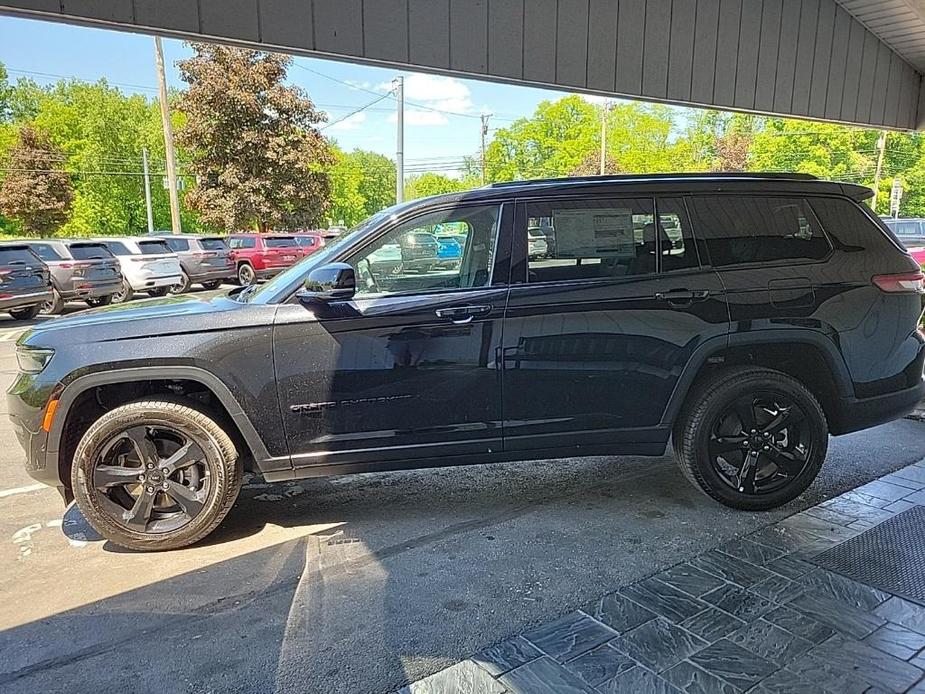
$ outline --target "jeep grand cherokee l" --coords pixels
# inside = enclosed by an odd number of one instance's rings
[[[113,542],[134,549],[167,549],[194,543],[216,529],[235,501],[246,468],[271,481],[402,468],[603,454],[662,455],[671,441],[684,474],[709,496],[731,507],[754,511],[783,505],[810,486],[825,458],[829,438],[901,417],[924,396],[923,272],[863,202],[871,193],[867,188],[797,176],[741,174],[616,177],[510,183],[403,204],[385,210],[268,282],[212,297],[178,296],[155,303],[93,311],[38,326],[18,341],[19,374],[9,391],[9,408],[31,475],[74,498],[90,524]],[[372,259],[410,232],[427,233],[450,225],[465,232],[459,267],[382,271]],[[528,229],[545,228],[555,239],[542,257],[530,258]]]

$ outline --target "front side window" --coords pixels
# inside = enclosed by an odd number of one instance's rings
[[[485,205],[459,208],[425,214],[401,224],[347,260],[355,269],[357,276],[357,295],[386,294],[473,288],[489,285],[494,257],[496,234],[500,216],[500,205]]]
[[[598,199],[596,200],[537,202],[527,203],[527,222],[528,282],[540,282],[616,278],[657,272],[658,236],[651,199]]]
[[[704,239],[712,264],[717,267],[745,264],[787,261],[806,261],[819,260],[828,255],[831,247],[805,200],[801,198],[727,195],[690,197],[689,202],[699,236]]]
[[[229,239],[229,247],[232,249],[251,249],[255,248],[255,239],[252,237],[233,237]]]

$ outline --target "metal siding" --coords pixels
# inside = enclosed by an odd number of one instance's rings
[[[489,73],[496,76],[519,79],[524,77],[523,62],[523,51],[524,29],[523,23],[524,9],[524,0],[489,0],[489,48],[488,53]],[[552,45],[552,36],[549,43]]]
[[[260,41],[259,22],[257,7],[257,0],[200,0],[200,24],[204,34],[216,36],[225,36],[230,38],[251,41]]]
[[[799,34],[796,57],[796,64],[792,100],[792,112],[796,115],[805,115],[809,113],[810,96],[812,89],[812,84],[815,50],[815,38],[818,25],[819,0],[802,0]]]
[[[819,14],[816,29],[815,46],[808,114],[815,117],[824,117],[831,61],[832,43],[834,31],[835,15],[835,6],[832,0],[821,0],[819,7]]]
[[[876,73],[879,42],[871,32],[866,31],[864,35],[864,43],[858,87],[857,105],[854,118],[865,122],[870,118],[873,94],[873,83]]]
[[[914,123],[916,128],[920,130],[925,129],[925,79],[919,77],[919,83],[918,102],[916,116]]]
[[[739,0],[721,0],[718,27],[714,85],[713,92],[715,104],[732,107],[735,103],[736,75],[738,53],[739,31],[741,20],[741,5]]]
[[[892,51],[884,44],[880,42],[878,50],[876,76],[873,85],[873,92],[870,119],[871,124],[883,124],[889,84],[890,69],[892,58]]]
[[[556,78],[557,28],[557,0],[530,0],[524,5],[523,28],[524,43],[523,48],[523,71],[525,79],[541,82],[554,83]]]
[[[735,98],[733,105],[740,108],[754,108],[756,91],[758,54],[761,30],[762,10],[763,2],[759,0],[750,0],[741,16],[736,70],[735,91]]]
[[[861,73],[866,31],[860,23],[851,18],[847,55],[845,62],[843,95],[840,110],[840,118],[844,120],[853,119],[857,111],[859,91],[859,84],[858,79]]]
[[[778,50],[778,57],[775,77],[774,96],[771,111],[789,112],[792,107],[794,81],[796,74],[796,65],[801,13],[801,0],[783,0]]]
[[[173,30],[199,32],[199,20],[198,5],[187,0],[135,0],[135,22],[141,26],[164,27]],[[57,7],[59,3],[56,0],[53,4]]]
[[[694,31],[697,12],[696,0],[673,0],[671,14],[670,50],[669,55],[667,93],[667,98],[685,101],[691,100],[692,76],[695,35]]]
[[[641,94],[642,84],[642,57],[644,42],[645,8],[645,0],[619,0],[617,52],[616,71],[616,91],[625,94]]]
[[[915,89],[914,82],[914,70],[907,64],[903,60],[902,65],[902,83],[900,91],[900,98],[898,120],[897,124],[902,125],[910,122],[914,122],[915,116],[913,105],[915,102],[914,93]]]
[[[589,8],[588,67],[587,86],[592,89],[613,90],[615,81],[617,26],[617,6],[613,0],[591,0]]]
[[[14,4],[18,9],[39,11],[44,12],[61,13],[61,4],[60,0],[19,0]]]
[[[774,103],[781,33],[781,26],[782,0],[764,0],[762,14],[760,38],[758,52],[758,63],[754,107],[761,111],[772,111]]]
[[[693,33],[694,39],[691,82],[691,101],[708,104],[713,103],[717,47],[717,35],[719,19],[719,0],[696,0],[696,20]]]
[[[576,87],[585,87],[587,82],[589,1],[585,0],[559,0],[556,27],[556,71],[555,80],[557,84]]]
[[[642,93],[646,96],[661,99],[667,98],[667,79],[669,59],[669,48],[671,17],[671,0],[646,0],[645,38],[643,60],[643,72]]]
[[[899,117],[899,104],[901,95],[903,63],[897,55],[891,52],[890,55],[890,73],[883,120],[883,125],[897,125]]]
[[[405,61],[409,58],[408,35],[408,9],[407,0],[377,0],[373,2],[365,2],[363,6],[363,27],[366,57],[376,59]]]
[[[851,27],[851,16],[842,8],[837,6],[836,11],[826,96],[825,117],[829,119],[837,119],[841,117],[846,74],[846,63]]]
[[[362,0],[314,0],[314,25],[316,50],[329,53],[364,57],[362,29]]]
[[[410,60],[414,64],[445,69],[449,67],[450,61],[449,0],[409,0],[409,28]],[[464,37],[456,37],[464,41]]]
[[[314,47],[313,37],[312,14],[311,0],[259,0],[259,12],[261,35],[261,40],[274,45],[287,46],[310,49]],[[195,3],[185,2],[195,10]],[[138,0],[136,0],[136,15],[138,11]]]
[[[488,33],[488,0],[451,0],[450,9],[450,35],[457,37],[451,44],[450,56],[452,69],[473,73],[487,73]]]
[[[62,0],[60,9],[63,13],[116,22],[126,22],[130,23],[134,21],[132,0]]]

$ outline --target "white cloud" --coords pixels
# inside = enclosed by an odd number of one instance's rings
[[[352,115],[343,120],[334,123],[328,127],[328,129],[334,131],[334,130],[347,131],[359,129],[367,120],[367,116],[365,112],[360,112]],[[335,117],[330,120],[337,120]]]
[[[404,116],[406,125],[415,126],[443,126],[448,124],[449,120],[443,113],[415,108],[406,108]],[[397,123],[397,114],[393,113],[388,116],[388,122],[393,123]]]
[[[372,89],[373,85],[368,81],[346,80],[346,83],[352,87],[356,90],[368,90]]]
[[[420,74],[414,74],[405,78],[404,95],[407,101],[421,104],[428,108],[420,109],[406,108],[406,122],[411,125],[430,126],[446,125],[448,122],[447,115],[436,111],[470,114],[475,112],[469,87],[459,80],[450,77]],[[377,90],[386,91],[393,89],[392,82],[377,84]],[[396,118],[392,117],[392,123]]]

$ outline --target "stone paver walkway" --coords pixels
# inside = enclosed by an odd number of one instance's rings
[[[877,587],[863,584],[814,564],[824,552],[916,506],[925,506],[925,465],[922,461],[618,590],[589,605],[498,644],[458,664],[402,689],[401,694],[601,694],[758,693],[824,692],[834,694],[925,692],[925,607]]]

